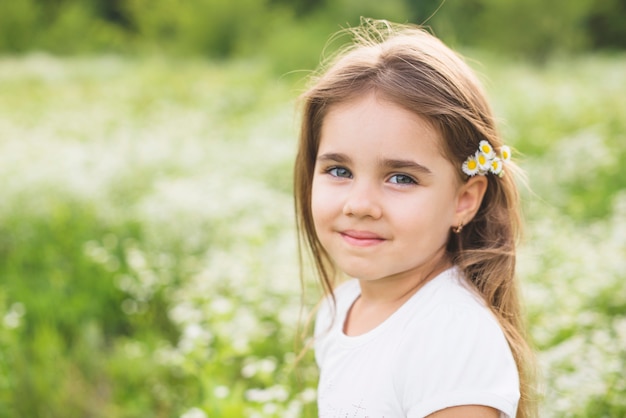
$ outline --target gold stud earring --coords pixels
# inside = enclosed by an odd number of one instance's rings
[[[462,230],[464,225],[463,222],[460,222],[458,226],[452,228],[452,231],[457,234],[459,234]]]

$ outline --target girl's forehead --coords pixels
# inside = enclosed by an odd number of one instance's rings
[[[321,122],[318,134],[318,149],[325,139],[334,138],[332,142],[336,145],[358,137],[363,138],[376,137],[382,145],[398,144],[397,138],[403,138],[407,140],[405,145],[409,145],[414,142],[427,143],[428,147],[436,149],[443,155],[443,135],[432,121],[417,111],[409,108],[375,91],[371,91],[365,94],[351,97],[345,100],[331,104],[326,110]]]
[[[316,158],[326,155],[330,155],[352,161],[378,165],[378,161],[406,161],[410,160],[419,164],[432,166],[433,170],[451,165],[441,150],[442,139],[437,129],[425,118],[392,102],[380,98],[375,95],[370,94],[352,100],[334,105],[327,113],[322,124]]]

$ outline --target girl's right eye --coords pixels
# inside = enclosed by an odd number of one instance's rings
[[[329,174],[334,177],[345,178],[350,178],[352,177],[351,172],[347,169],[343,167],[330,167],[325,171]]]

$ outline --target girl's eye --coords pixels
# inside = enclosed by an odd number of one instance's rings
[[[351,178],[351,174],[349,170],[343,167],[332,167],[327,170],[327,173],[334,177],[347,178]]]
[[[417,184],[417,181],[415,180],[411,177],[407,175],[399,174],[395,174],[390,177],[389,182],[395,184],[400,184],[404,185],[411,184]]]

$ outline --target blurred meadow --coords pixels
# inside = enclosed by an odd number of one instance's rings
[[[626,26],[626,2],[618,0],[598,0],[509,2],[492,0],[440,4],[436,1],[276,0],[0,0],[0,393],[0,417],[182,417],[315,417],[317,372],[310,351],[294,369],[301,323],[320,296],[310,276],[305,297],[301,296],[291,191],[292,167],[298,128],[297,97],[332,33],[367,16],[427,24],[448,43],[464,53],[484,81],[506,141],[519,152],[515,156],[528,175],[529,189],[522,185],[526,230],[518,264],[530,332],[539,360],[542,417],[626,417]],[[330,53],[341,40],[325,47]]]

